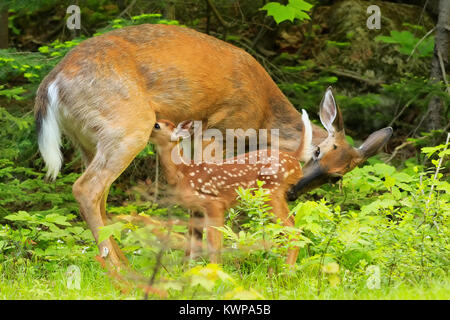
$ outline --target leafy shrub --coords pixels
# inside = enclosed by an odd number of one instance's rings
[[[306,12],[310,10],[314,6],[302,0],[289,0],[288,5],[283,5],[277,2],[270,2],[265,4],[260,10],[264,10],[267,11],[267,16],[272,16],[276,22],[278,24],[284,21],[288,20],[292,22],[296,19],[303,20],[310,19],[309,15]]]

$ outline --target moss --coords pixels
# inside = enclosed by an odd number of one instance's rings
[[[317,58],[323,65],[337,65],[348,70],[354,71],[364,76],[381,80],[394,80],[406,72],[427,75],[430,63],[427,59],[413,59],[406,63],[406,56],[398,53],[393,45],[376,43],[375,37],[381,35],[389,35],[391,30],[407,30],[405,23],[415,25],[419,24],[424,27],[425,32],[433,28],[434,22],[426,13],[422,13],[422,8],[418,6],[378,1],[344,0],[319,13],[324,16],[320,19],[327,22],[330,38]],[[375,30],[367,29],[366,22],[370,15],[366,10],[369,5],[376,5],[380,7],[381,17],[381,29]],[[348,42],[347,46],[334,44]],[[416,36],[420,38],[423,33],[417,32]]]

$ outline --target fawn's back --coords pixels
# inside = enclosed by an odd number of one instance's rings
[[[292,185],[296,183],[302,176],[302,172],[298,160],[287,152],[278,152],[278,160],[271,156],[270,150],[258,150],[244,154],[239,158],[227,159],[228,161],[232,160],[232,163],[192,163],[184,166],[181,170],[184,176],[178,188],[183,191],[183,199],[185,196],[186,189],[191,189],[194,195],[202,199],[221,199],[229,205],[235,201],[237,195],[235,190],[241,187],[245,189],[257,187],[257,180],[264,182],[263,188],[267,189],[271,192],[278,190],[286,190]],[[243,160],[245,163],[238,163],[238,159]]]

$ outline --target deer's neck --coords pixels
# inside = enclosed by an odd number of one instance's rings
[[[180,158],[176,158],[180,154],[177,152],[179,144],[175,143],[170,143],[164,146],[157,146],[157,150],[160,162],[163,169],[165,173],[166,180],[170,186],[175,186],[180,181],[182,177],[181,168],[182,164],[180,164]]]
[[[298,157],[302,153],[298,150],[303,150],[304,146],[302,142],[304,135],[304,126],[301,113],[295,109],[285,96],[281,94],[281,93],[270,99],[269,103],[273,115],[269,123],[269,129],[279,129],[279,146],[280,150],[295,153]],[[312,125],[312,143],[317,145],[318,144],[327,137],[327,132],[323,129],[313,124]]]

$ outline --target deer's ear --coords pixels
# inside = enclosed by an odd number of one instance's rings
[[[359,150],[363,158],[366,159],[376,154],[387,142],[393,133],[393,129],[390,127],[386,127],[375,132],[370,135],[359,148]]]
[[[180,122],[177,127],[177,130],[188,130],[192,127],[193,123],[193,121],[191,120],[186,120],[181,122]]]
[[[333,135],[337,132],[343,132],[344,130],[343,119],[339,108],[336,104],[335,99],[333,95],[331,87],[328,87],[320,105],[320,111],[319,113],[321,122],[327,131],[329,135]]]
[[[179,123],[172,134],[172,140],[174,141],[180,139],[186,139],[190,137],[191,135],[191,129],[193,125],[193,121],[191,120],[186,120],[184,121]]]

